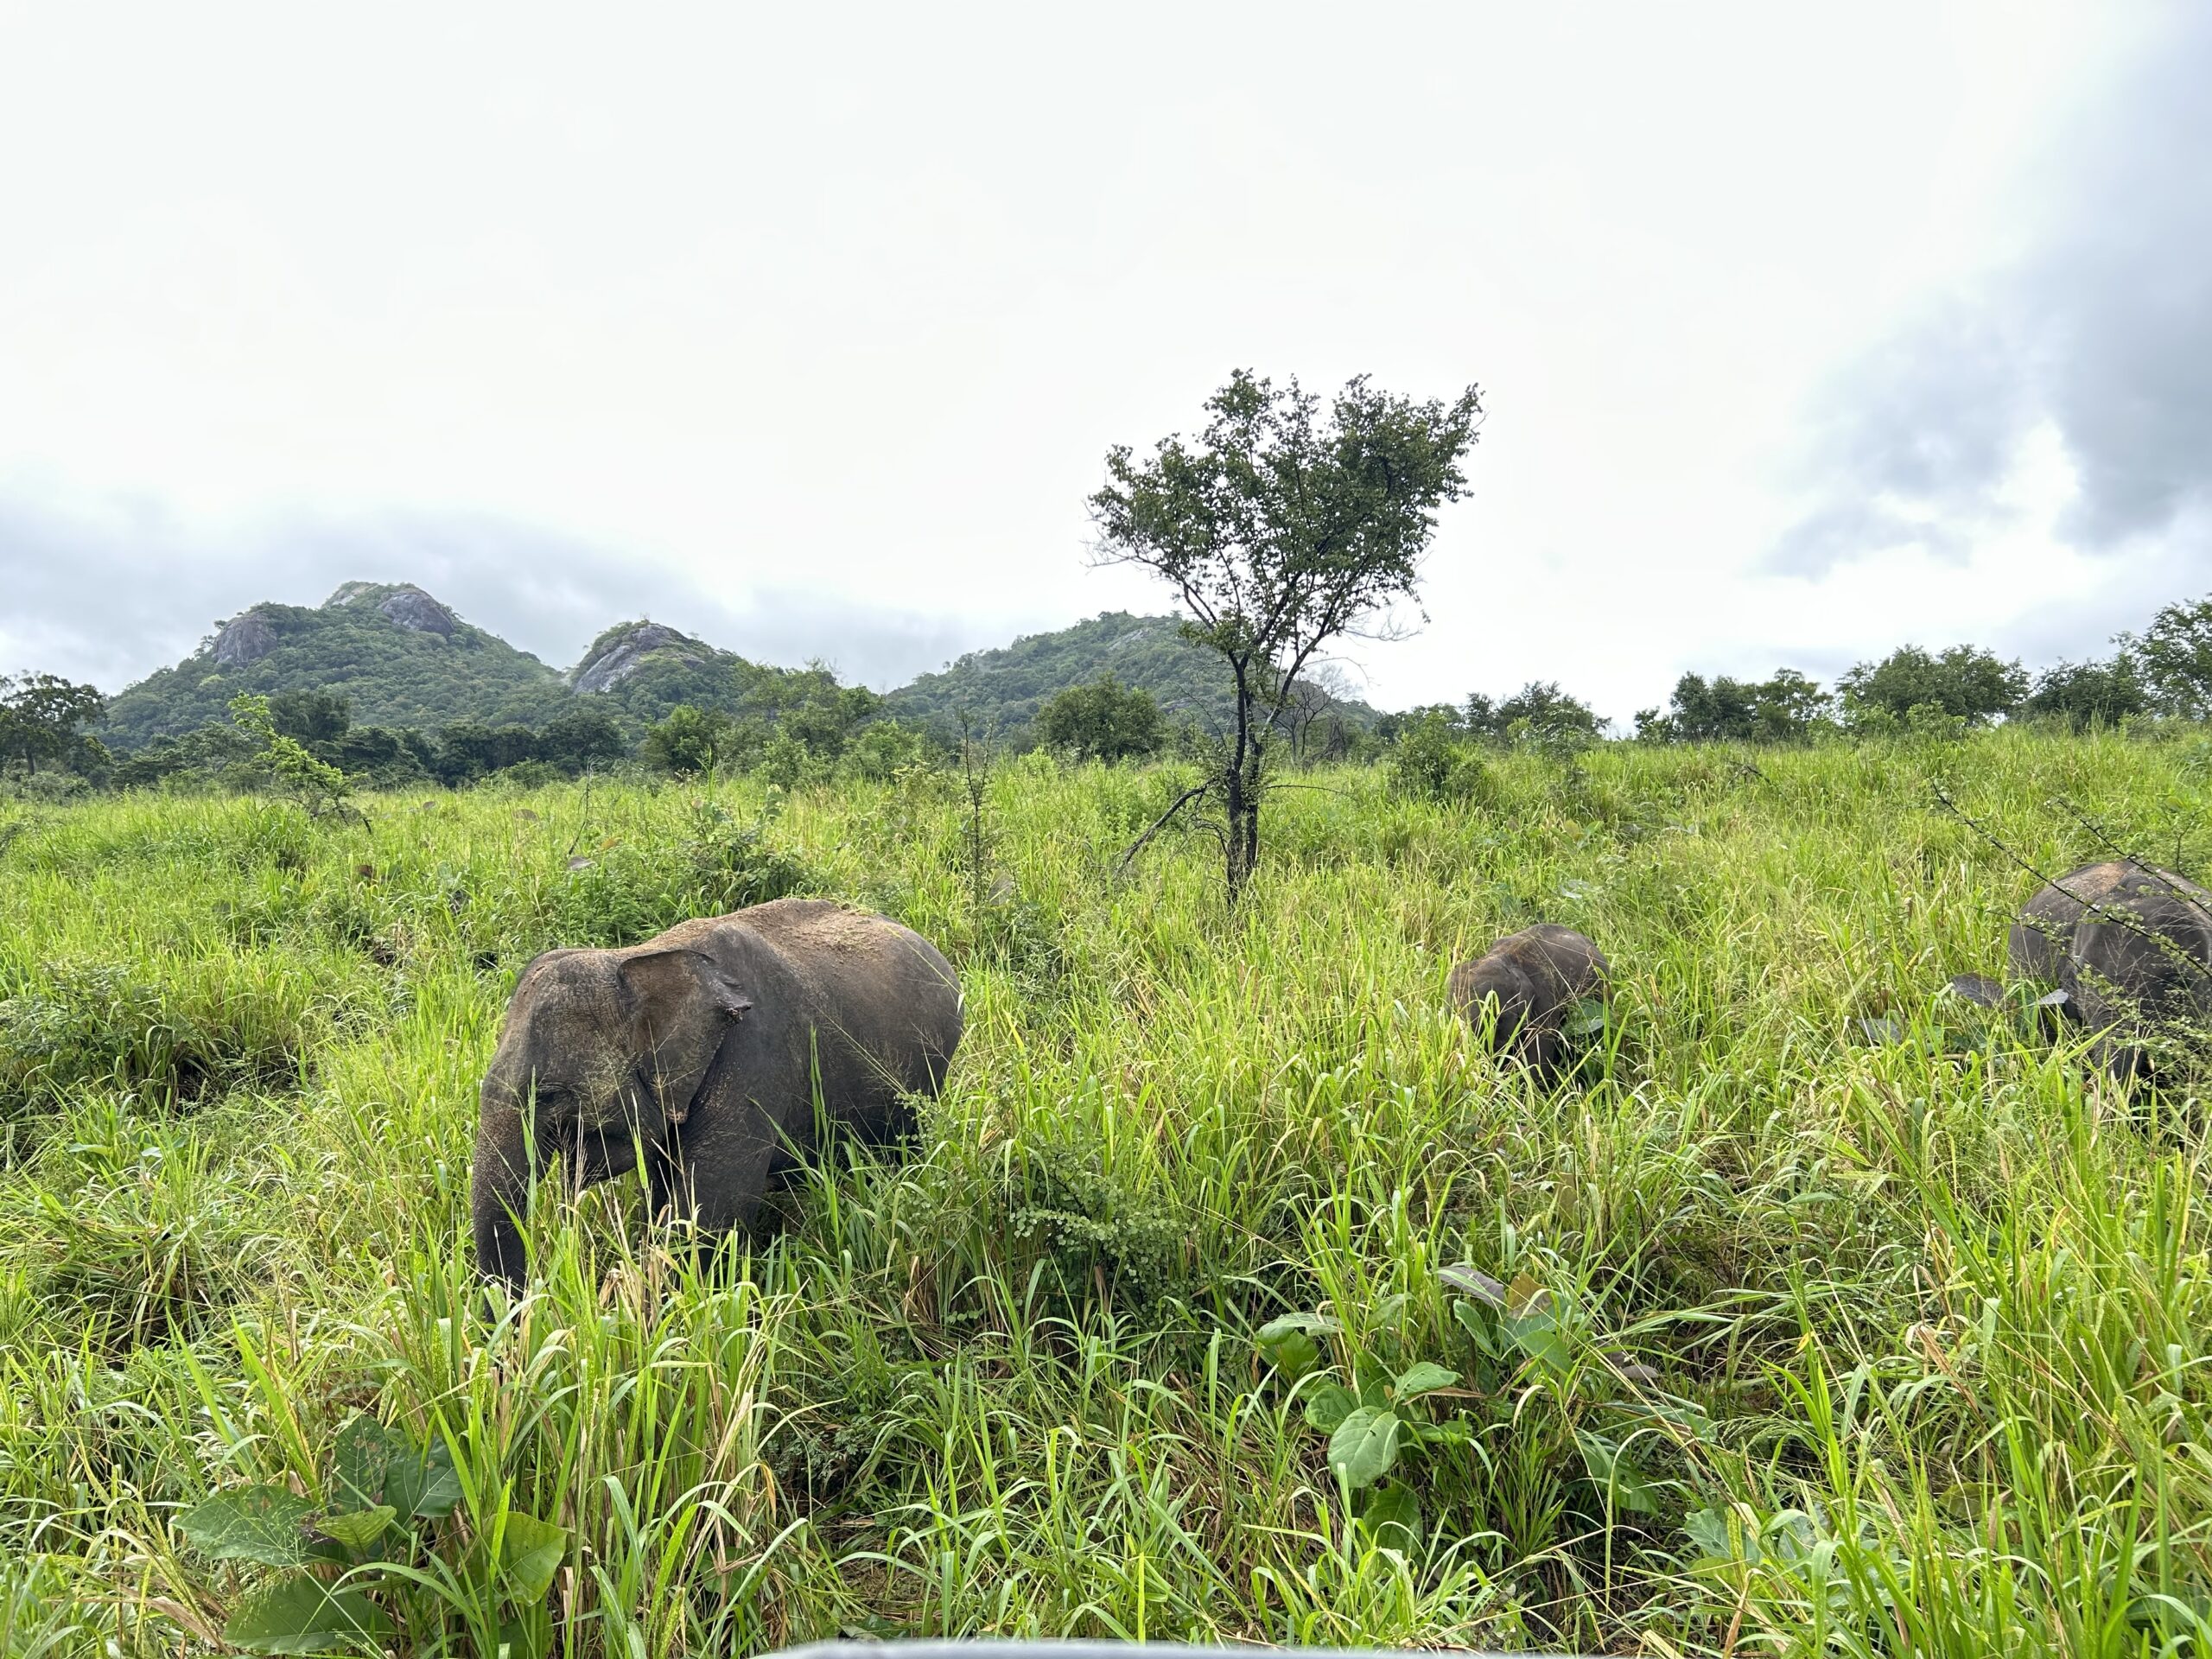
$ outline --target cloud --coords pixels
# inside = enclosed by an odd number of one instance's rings
[[[2212,494],[2212,173],[2202,162],[2212,150],[2212,8],[2183,7],[2063,130],[2032,181],[2038,205],[2024,251],[1979,282],[1942,296],[1835,374],[1818,402],[1806,455],[1806,510],[1770,552],[1771,569],[1814,577],[1875,550],[1911,543],[1954,562],[2021,515],[2015,486],[2038,432],[2054,435],[2075,488],[2053,528],[2081,550],[2098,554],[2185,527]]]
[[[416,582],[471,620],[559,667],[573,662],[603,626],[646,614],[756,659],[791,664],[819,657],[848,677],[881,687],[899,683],[983,641],[947,620],[835,603],[777,583],[733,581],[719,590],[679,569],[554,531],[487,515],[412,511],[285,515],[251,524],[212,527],[181,519],[155,501],[113,497],[60,499],[46,491],[0,493],[0,588],[10,598],[0,615],[0,671],[32,667],[91,681],[111,691],[188,653],[223,620],[260,600],[316,606],[346,580]]]

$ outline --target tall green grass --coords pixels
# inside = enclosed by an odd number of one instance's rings
[[[2200,1103],[2119,1096],[2071,1050],[1943,996],[1950,975],[1995,969],[2031,865],[2057,871],[2121,842],[2200,874],[2212,858],[2200,772],[2180,745],[1998,732],[1961,744],[1756,753],[1624,748],[1494,762],[1478,808],[1390,799],[1374,772],[1319,773],[1270,801],[1261,878],[1230,914],[1204,835],[1159,843],[1119,882],[1113,861],[1180,785],[1173,774],[1009,762],[990,785],[988,880],[963,868],[963,802],[939,775],[781,797],[746,783],[374,800],[366,826],[315,825],[281,804],[152,798],[26,810],[0,842],[0,1652],[140,1655],[208,1646],[265,1570],[201,1555],[175,1522],[212,1493],[270,1482],[327,1502],[333,1447],[358,1413],[451,1452],[464,1496],[378,1580],[399,1650],[627,1656],[722,1652],[848,1632],[1113,1636],[1724,1653],[2124,1653],[2196,1651],[2212,1617],[2206,1364],[2212,1309]],[[820,892],[886,910],[937,939],[960,965],[970,1020],[950,1087],[906,1155],[840,1151],[785,1197],[779,1230],[717,1255],[644,1232],[634,1190],[611,1186],[534,1224],[537,1276],[518,1300],[474,1280],[465,1213],[474,1093],[515,969],[544,944],[635,940],[678,918],[785,892]],[[1548,1092],[1484,1058],[1443,1004],[1451,962],[1536,918],[1585,928],[1615,963],[1615,1017],[1580,1072]],[[1332,1364],[1348,1379],[1433,1361],[1462,1381],[1418,1408],[1452,1433],[1399,1465],[1423,1520],[1419,1541],[1354,1519],[1295,1390],[1252,1338],[1286,1311],[1328,1315]],[[1486,1357],[1455,1311],[1470,1265],[1545,1310],[1557,1343]],[[563,1528],[563,1559],[541,1603],[517,1609],[495,1541],[521,1515]]]

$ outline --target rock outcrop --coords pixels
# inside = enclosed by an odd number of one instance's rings
[[[425,591],[412,583],[390,584],[350,582],[339,588],[325,603],[325,609],[347,607],[372,608],[410,632],[433,633],[452,640],[461,626],[456,614]]]
[[[696,665],[707,663],[716,654],[712,647],[664,625],[643,620],[621,626],[601,635],[569,674],[569,683],[579,693],[601,693],[620,685],[637,672],[650,657],[665,651],[684,664]]]
[[[226,668],[244,667],[268,655],[279,644],[279,636],[259,606],[241,613],[224,625],[214,638],[212,653],[217,664]]]

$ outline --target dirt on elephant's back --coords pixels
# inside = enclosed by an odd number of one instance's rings
[[[791,899],[775,900],[743,913],[743,918],[779,943],[810,946],[842,955],[874,953],[884,948],[895,925],[879,915],[827,900]]]

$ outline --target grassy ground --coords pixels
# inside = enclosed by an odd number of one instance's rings
[[[1477,805],[1392,802],[1375,773],[1325,774],[1271,803],[1262,876],[1228,916],[1206,840],[1166,840],[1117,885],[1110,860],[1177,786],[1172,774],[1009,764],[991,783],[980,881],[955,780],[926,776],[772,801],[748,785],[376,799],[366,827],[322,827],[271,803],[141,798],[0,815],[0,1652],[141,1655],[214,1644],[299,1532],[219,1559],[176,1522],[212,1493],[259,1482],[341,1510],[373,1416],[423,1467],[451,1459],[449,1513],[395,1521],[350,1553],[394,1651],[680,1656],[851,1632],[1079,1634],[1694,1652],[2139,1652],[2198,1643],[2212,1596],[2207,1187],[2196,1102],[2119,1098],[2071,1055],[1942,998],[1949,975],[1994,969],[2029,875],[1931,798],[1931,782],[2045,871],[2096,855],[2101,830],[2202,876],[2212,843],[2190,747],[1999,732],[1960,745],[1758,753],[1630,749],[1494,763]],[[518,1301],[474,1281],[465,1206],[475,1089],[516,968],[544,944],[634,940],[677,918],[789,887],[879,906],[936,938],[961,967],[970,1020],[950,1087],[905,1160],[849,1156],[791,1197],[779,1235],[717,1262],[645,1239],[626,1186],[533,1221],[540,1276]],[[1586,928],[1617,964],[1616,1009],[1582,1075],[1548,1094],[1484,1058],[1442,1006],[1450,962],[1537,918]],[[1346,1503],[1322,1427],[1363,1399],[1396,1464]]]

